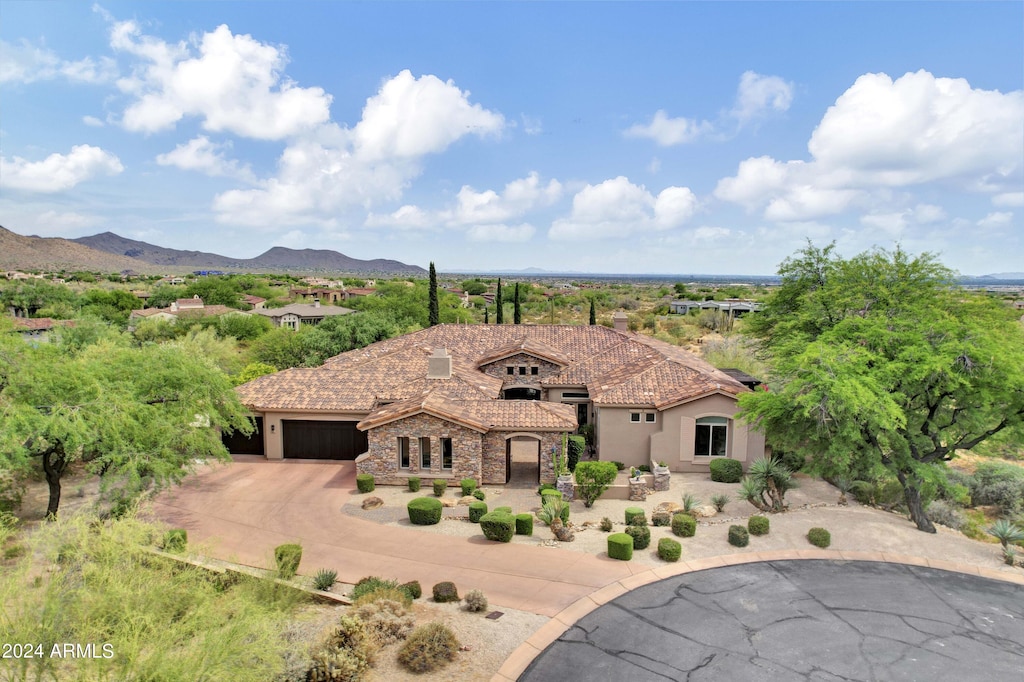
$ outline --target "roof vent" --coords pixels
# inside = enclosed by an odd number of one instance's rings
[[[439,348],[434,350],[433,354],[428,359],[428,364],[427,379],[450,379],[452,375],[452,359],[446,348]]]

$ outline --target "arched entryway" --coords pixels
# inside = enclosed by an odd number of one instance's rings
[[[540,480],[540,459],[541,441],[540,437],[534,434],[522,433],[508,434],[505,440],[506,444],[506,485],[510,487],[517,487],[530,488],[538,485]]]

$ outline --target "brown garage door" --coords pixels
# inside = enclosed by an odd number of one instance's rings
[[[245,436],[238,432],[226,433],[222,433],[222,441],[230,454],[243,454],[264,455],[263,422],[263,417],[254,417],[256,429],[250,436]]]
[[[283,454],[285,458],[300,458],[352,460],[367,450],[367,433],[357,430],[355,421],[282,420]]]

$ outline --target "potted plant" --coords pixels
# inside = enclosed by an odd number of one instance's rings
[[[656,475],[661,475],[670,473],[666,462],[662,460],[654,463],[652,469],[653,473]]]
[[[631,482],[637,483],[642,480],[643,472],[636,467],[631,465],[629,477]]]

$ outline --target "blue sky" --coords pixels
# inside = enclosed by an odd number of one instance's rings
[[[341,3],[327,2],[4,2],[0,7],[0,224],[20,234],[73,237],[107,231],[171,247],[251,257],[273,246],[335,249],[357,258],[387,257],[448,271],[527,268],[584,272],[769,274],[809,238],[850,256],[876,245],[934,252],[965,275],[1024,270],[1024,5],[1018,2]]]

